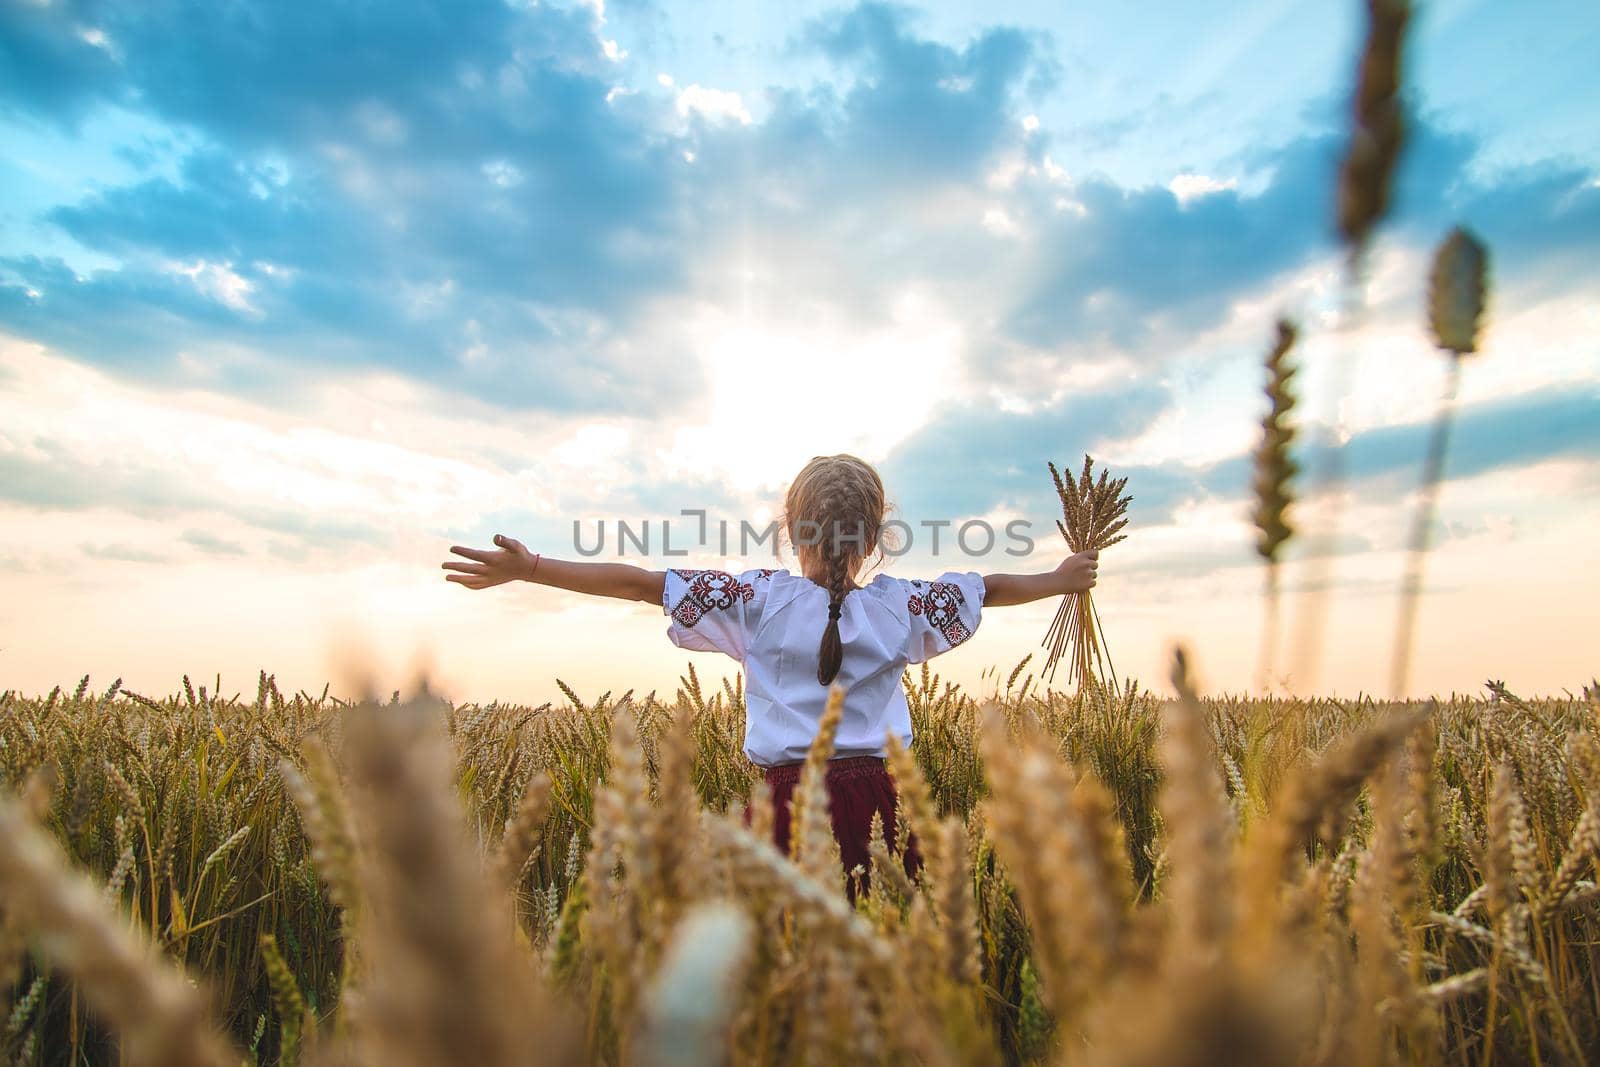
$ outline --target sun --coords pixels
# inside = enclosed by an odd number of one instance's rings
[[[673,436],[663,460],[672,472],[722,478],[736,492],[763,489],[786,482],[812,455],[848,451],[876,461],[928,422],[941,398],[952,394],[960,376],[961,327],[928,294],[909,288],[896,295],[883,326],[865,331],[822,306],[807,307],[811,314],[774,321],[741,316],[720,306],[702,305],[688,326],[691,343],[701,361],[709,391]]]

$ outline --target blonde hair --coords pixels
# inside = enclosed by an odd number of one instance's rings
[[[883,484],[877,472],[867,463],[853,455],[815,456],[793,480],[785,496],[783,524],[798,555],[801,545],[820,553],[826,569],[825,587],[830,594],[829,619],[819,647],[818,681],[830,685],[839,671],[842,655],[838,618],[844,597],[851,591],[853,579],[868,555],[875,549],[881,554],[880,540],[887,509]],[[796,534],[804,526],[804,537]]]

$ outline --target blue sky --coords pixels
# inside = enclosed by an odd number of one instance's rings
[[[356,633],[391,663],[424,653],[463,696],[533,698],[557,671],[605,687],[622,640],[645,688],[682,667],[647,612],[523,593],[469,594],[436,581],[441,546],[505,530],[560,554],[575,518],[667,516],[686,506],[760,518],[807,456],[852,449],[879,464],[906,518],[1025,517],[1047,530],[1052,506],[1042,464],[1092,453],[1131,478],[1134,525],[1101,574],[1133,673],[1158,686],[1169,642],[1189,640],[1222,686],[1248,683],[1260,581],[1242,522],[1249,452],[1261,413],[1260,357],[1278,313],[1302,321],[1306,419],[1325,419],[1335,360],[1352,368],[1339,409],[1352,467],[1327,671],[1289,684],[1351,691],[1379,686],[1409,498],[1444,371],[1420,317],[1428,250],[1455,223],[1469,224],[1492,247],[1495,291],[1484,351],[1467,366],[1418,653],[1418,691],[1470,689],[1490,674],[1541,692],[1575,686],[1587,654],[1566,631],[1570,575],[1595,554],[1578,532],[1594,519],[1600,223],[1600,12],[1585,3],[1430,2],[1415,15],[1405,70],[1408,132],[1392,217],[1372,249],[1360,320],[1343,319],[1330,198],[1362,16],[1357,3],[1048,4],[420,3],[133,3],[21,0],[0,11],[0,488],[7,684],[41,687],[91,668],[164,690],[184,670],[324,675],[330,632]],[[1038,605],[1001,618],[948,665],[962,679],[1033,648],[1053,609]],[[1512,652],[1474,625],[1463,605],[1494,590],[1529,620]],[[229,628],[230,607],[196,619],[194,598],[254,605]],[[1520,560],[1515,592],[1497,590],[1508,555]],[[896,570],[956,566],[912,553]],[[126,611],[80,621],[109,597]]]

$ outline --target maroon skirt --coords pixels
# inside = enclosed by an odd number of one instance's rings
[[[872,868],[868,848],[873,813],[881,816],[885,841],[892,848],[895,844],[897,794],[883,757],[848,757],[829,760],[826,782],[833,830],[840,847],[843,869],[847,876],[858,865],[869,875]],[[763,769],[773,805],[773,842],[782,854],[788,855],[791,829],[791,801],[803,764],[790,764]],[[922,863],[914,833],[909,839],[903,860],[907,876],[914,876]],[[857,887],[854,879],[846,879],[849,898],[854,899]],[[746,809],[745,818],[748,825],[751,811]],[[863,876],[862,887],[869,883]]]

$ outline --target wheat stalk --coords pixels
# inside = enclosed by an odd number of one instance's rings
[[[1436,251],[1429,279],[1429,320],[1438,346],[1450,354],[1447,383],[1431,428],[1418,503],[1410,530],[1406,568],[1403,576],[1390,683],[1393,698],[1403,699],[1408,677],[1416,608],[1431,531],[1439,484],[1442,478],[1463,356],[1478,350],[1478,331],[1487,299],[1487,249],[1469,232],[1459,227],[1451,231]]]
[[[151,944],[133,933],[103,898],[101,888],[73,870],[55,845],[12,798],[0,798],[0,877],[6,908],[38,934],[38,945],[52,963],[74,976],[88,1003],[122,1033],[128,1063],[156,1067],[235,1067],[242,1056],[207,1023],[205,997],[169,962],[160,958]]]
[[[1253,488],[1256,502],[1251,516],[1257,531],[1256,551],[1267,563],[1265,595],[1266,607],[1257,688],[1264,692],[1268,687],[1277,631],[1279,591],[1279,554],[1294,532],[1285,514],[1293,499],[1290,482],[1300,470],[1288,450],[1297,430],[1286,421],[1296,401],[1289,382],[1299,369],[1287,363],[1287,356],[1297,337],[1297,327],[1287,319],[1278,320],[1276,341],[1266,359],[1268,380],[1265,390],[1272,405],[1262,421],[1262,437],[1255,453]]]
[[[1056,524],[1072,553],[1103,549],[1126,538],[1119,531],[1127,525],[1126,510],[1132,498],[1120,495],[1128,479],[1108,480],[1109,472],[1103,469],[1097,481],[1093,479],[1093,459],[1086,453],[1082,473],[1076,480],[1070,472],[1063,478],[1052,461],[1048,465],[1064,515]],[[1117,683],[1091,593],[1087,591],[1065,595],[1041,645],[1049,650],[1044,670],[1045,677],[1053,679],[1056,665],[1065,654],[1069,663],[1069,682],[1076,680],[1080,690],[1109,671],[1113,688]]]
[[[1338,330],[1347,341],[1357,333],[1366,308],[1363,290],[1364,259],[1373,229],[1388,211],[1392,175],[1404,141],[1401,89],[1402,56],[1410,13],[1410,0],[1366,0],[1367,25],[1352,95],[1350,139],[1339,172],[1336,195],[1337,223],[1348,249]],[[1348,356],[1332,361],[1330,382],[1323,395],[1327,410],[1319,440],[1316,481],[1306,499],[1321,501],[1324,511],[1322,534],[1326,548],[1309,559],[1308,590],[1297,619],[1295,676],[1309,686],[1321,655],[1330,570],[1338,542],[1345,458],[1343,408],[1355,359]]]
[[[896,818],[900,828],[894,845],[902,855],[909,849],[915,836],[922,863],[920,876],[925,885],[937,877],[944,866],[941,854],[944,842],[936,832],[937,810],[926,779],[918,766],[915,755],[903,745],[894,731],[887,731],[885,740],[888,767],[896,792]]]
[[[1178,699],[1167,706],[1157,748],[1165,774],[1159,800],[1173,870],[1166,896],[1173,926],[1173,964],[1202,971],[1211,967],[1220,955],[1233,925],[1232,876],[1231,821],[1216,771],[1211,736],[1206,726],[1207,714],[1190,679],[1187,652],[1179,646],[1174,649],[1171,677]]]
[[[508,905],[485,908],[498,894],[466,841],[464,820],[450,788],[453,759],[436,725],[442,717],[438,703],[425,699],[402,705],[364,705],[348,713],[347,730],[352,776],[362,790],[363,837],[372,844],[362,857],[361,884],[373,906],[362,909],[363,938],[373,966],[363,1001],[364,1034],[387,1063],[420,1065],[464,1061],[493,1065],[523,1062],[529,1044],[555,1038],[532,1024],[540,1015],[529,969],[512,955],[498,918],[508,913]]]
[[[794,790],[790,845],[791,856],[798,867],[808,876],[825,883],[833,880],[839,867],[831,854],[837,845],[833,834],[827,783],[827,765],[834,751],[834,737],[843,713],[845,688],[837,683],[830,687],[828,698]]]
[[[1074,775],[1035,734],[1026,732],[1018,745],[1008,736],[1002,716],[993,713],[985,717],[980,737],[986,774],[995,784],[993,796],[983,804],[997,856],[1005,863],[1032,924],[1035,963],[1043,980],[1043,993],[1058,1024],[1069,1025],[1076,1019],[1099,982],[1116,962],[1122,924],[1117,891],[1103,855],[1105,832],[1086,823],[1101,816],[1094,801],[1074,802]]]
[[[527,865],[532,858],[549,811],[552,782],[547,772],[537,772],[529,778],[521,801],[514,815],[507,821],[493,860],[493,866],[498,880],[515,894]]]
[[[1338,222],[1340,231],[1352,249],[1352,256],[1360,255],[1373,227],[1387,212],[1392,173],[1403,143],[1404,124],[1399,92],[1404,31],[1410,16],[1409,0],[1367,0],[1367,31],[1352,101],[1352,128],[1350,141],[1340,169],[1338,188]]]
[[[936,906],[944,936],[944,965],[951,979],[964,986],[975,987],[981,976],[981,957],[967,836],[962,820],[947,817],[937,829],[942,836],[940,854],[943,866],[937,876]]]

